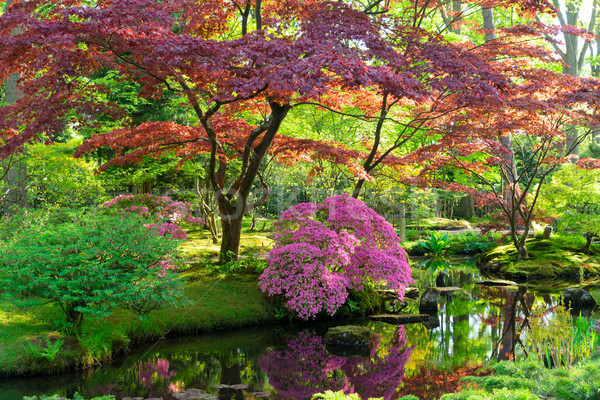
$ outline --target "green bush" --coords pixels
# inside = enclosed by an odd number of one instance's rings
[[[0,250],[0,285],[9,299],[22,306],[35,306],[51,302],[57,304],[63,312],[66,319],[66,326],[77,332],[85,316],[99,318],[108,316],[115,307],[120,306],[131,308],[141,314],[165,306],[177,306],[182,302],[183,282],[171,271],[167,269],[170,255],[174,252],[178,242],[166,237],[161,237],[143,226],[144,222],[138,216],[125,215],[117,216],[84,217],[80,221],[60,224],[46,230],[40,230],[34,225],[26,229]]]
[[[485,251],[495,246],[497,242],[492,234],[483,235],[477,234],[479,233],[469,231],[469,232],[455,234],[450,239],[449,252],[455,254],[459,254],[474,255]]]

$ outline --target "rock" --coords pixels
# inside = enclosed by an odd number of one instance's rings
[[[564,299],[565,306],[568,308],[577,309],[589,309],[593,308],[596,304],[595,300],[588,292],[583,289],[579,288],[568,288],[562,291],[562,295]]]
[[[438,288],[429,288],[422,294],[418,311],[422,314],[436,315],[438,310],[438,304],[440,296],[440,292]]]
[[[600,320],[598,320],[593,323],[592,328],[596,334],[596,335],[600,335]]]
[[[388,289],[378,289],[377,292],[384,300],[389,300],[391,301],[398,300],[398,293],[396,290]],[[415,287],[407,287],[404,292],[404,297],[406,298],[417,299],[419,295],[419,289]]]
[[[446,275],[442,272],[440,272],[436,277],[436,287],[440,288],[446,286],[445,281],[445,279]]]
[[[372,333],[370,329],[366,327],[353,325],[348,325],[346,326],[340,326],[329,328],[325,336],[326,344],[333,346],[341,346],[363,348],[368,348]]]
[[[449,286],[447,287],[438,287],[437,290],[441,293],[445,293],[462,290],[463,289],[459,287],[455,287]]]
[[[427,321],[431,318],[429,314],[382,314],[380,315],[373,315],[369,317],[371,320],[384,322],[395,325],[402,325],[423,322]]]
[[[518,286],[518,283],[514,282],[515,281],[503,280],[480,280],[476,282],[478,285],[489,286]]]
[[[432,330],[440,326],[440,320],[438,316],[436,315],[431,315],[428,321],[423,322],[423,324],[427,329]]]
[[[419,295],[419,288],[413,287],[409,287],[405,289],[405,298],[409,298],[414,300],[418,299]]]
[[[544,228],[544,230],[542,235],[542,239],[549,239],[553,231],[553,230],[552,226],[548,225]]]

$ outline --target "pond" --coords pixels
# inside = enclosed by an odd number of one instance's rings
[[[393,399],[410,393],[426,399],[434,399],[447,390],[457,378],[490,361],[525,357],[528,351],[526,333],[522,330],[530,313],[549,315],[558,304],[559,294],[524,286],[514,287],[487,287],[476,284],[479,275],[468,268],[452,271],[446,283],[463,289],[441,296],[438,315],[426,322],[399,326],[365,320],[350,322],[370,326],[376,333],[370,353],[348,357],[327,349],[324,338],[327,326],[323,324],[294,326],[280,325],[159,341],[142,347],[132,352],[125,358],[101,367],[73,373],[32,378],[15,378],[0,380],[0,400],[22,400],[23,396],[54,394],[71,397],[76,391],[88,398],[111,393],[118,399],[139,397],[143,398],[184,399],[308,399],[315,393],[330,389],[359,393],[362,398],[377,397]],[[419,279],[419,286],[424,287],[432,284],[432,278]],[[417,304],[409,301],[408,312],[417,312]],[[346,324],[350,321],[335,321],[335,324]],[[591,289],[597,299],[600,294]]]

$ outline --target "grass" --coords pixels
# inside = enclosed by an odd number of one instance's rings
[[[472,227],[468,221],[464,220],[456,220],[444,218],[434,217],[433,218],[429,218],[417,220],[412,220],[407,222],[407,228],[420,229],[443,230],[453,230],[472,229]]]
[[[240,241],[240,254],[243,255],[257,253],[263,253],[269,250],[272,246],[273,241],[268,237],[272,221],[268,220],[259,220],[257,226],[262,228],[265,223],[265,231],[256,230],[251,232],[249,222],[245,218]],[[180,248],[186,257],[194,258],[195,257],[218,257],[220,250],[220,243],[213,244],[210,234],[207,230],[189,231],[187,240],[180,245]]]

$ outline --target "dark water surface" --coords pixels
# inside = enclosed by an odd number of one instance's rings
[[[414,387],[413,393],[422,396],[425,385],[422,381],[428,371],[454,371],[458,368],[484,365],[490,361],[524,357],[527,349],[527,336],[521,332],[530,313],[550,313],[558,303],[558,294],[523,286],[517,288],[485,287],[476,284],[477,274],[454,271],[446,283],[464,289],[441,298],[439,314],[426,323],[397,326],[366,321],[359,322],[372,328],[377,333],[370,353],[352,357],[345,357],[327,349],[323,337],[327,327],[322,325],[278,326],[224,332],[196,337],[163,340],[153,344],[146,344],[118,362],[81,372],[32,378],[15,378],[0,380],[0,400],[22,400],[23,396],[54,394],[71,397],[76,391],[88,398],[112,393],[118,399],[132,397],[174,399],[308,399],[315,393],[330,390],[357,393],[363,398],[374,397],[397,398],[399,389],[404,388],[402,394],[408,394]],[[421,288],[432,285],[432,277],[419,279]],[[412,301],[407,312],[416,312],[417,303]],[[592,289],[592,293],[598,300],[600,293]],[[429,398],[435,398],[435,393],[430,391]],[[340,325],[348,322],[336,321]]]

